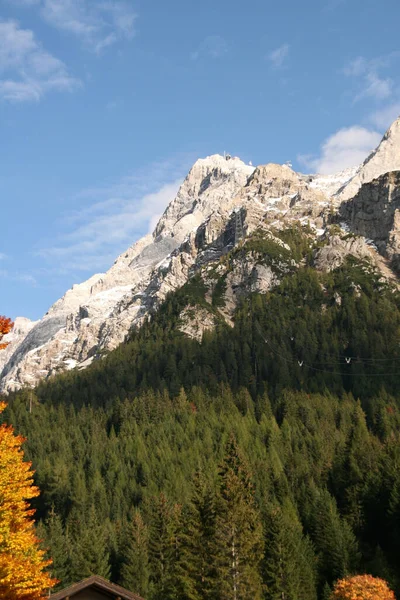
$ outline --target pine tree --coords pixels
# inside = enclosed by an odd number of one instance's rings
[[[197,472],[194,477],[191,501],[183,513],[182,543],[180,557],[177,567],[178,576],[182,591],[182,600],[210,600],[216,596],[216,573],[215,566],[216,562],[215,547],[215,495],[201,472]]]
[[[40,522],[41,528],[39,534],[41,538],[43,534],[43,544],[48,550],[48,555],[52,558],[51,573],[59,582],[55,589],[61,589],[72,583],[70,572],[71,549],[69,539],[65,533],[61,517],[52,510],[44,525]]]
[[[263,555],[263,538],[260,514],[255,503],[253,486],[248,468],[239,450],[235,438],[231,436],[226,448],[226,452],[219,473],[219,490],[217,502],[216,527],[216,542],[218,599],[223,600],[257,600],[262,598],[262,584],[260,572],[260,565]]]
[[[329,584],[353,571],[357,567],[359,560],[358,546],[356,538],[347,522],[342,520],[338,512],[336,503],[328,491],[321,491],[315,505],[312,517],[314,521],[313,529],[314,529],[313,537],[318,555],[319,561],[319,570],[321,581],[330,583]]]
[[[76,523],[72,535],[73,546],[71,562],[71,573],[72,577],[76,582],[92,575],[97,575],[105,578],[109,578],[110,574],[107,523],[100,523],[95,510],[94,506],[91,506],[86,520]]]
[[[316,580],[314,552],[309,539],[303,536],[301,525],[298,520],[294,507],[287,501],[283,507],[275,506],[269,512],[266,528],[265,565],[265,576],[267,587],[266,599],[271,600],[316,600]]]
[[[136,510],[133,517],[132,521],[129,525],[123,564],[121,571],[121,582],[123,586],[133,592],[145,597],[148,595],[149,581],[149,563],[148,548],[149,536],[148,529],[139,510]]]
[[[156,599],[171,600],[177,598],[177,587],[179,587],[179,582],[176,572],[176,566],[179,560],[180,540],[180,517],[181,507],[178,505],[171,505],[163,493],[153,499],[151,511],[149,551],[150,581],[151,596]]]

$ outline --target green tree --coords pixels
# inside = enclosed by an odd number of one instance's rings
[[[319,492],[318,497],[314,506],[313,517],[314,525],[313,523],[314,532],[313,536],[319,560],[319,570],[320,578],[322,583],[326,582],[330,585],[335,581],[345,576],[353,571],[357,568],[359,561],[358,542],[349,524],[340,517],[335,500],[326,490]]]
[[[144,522],[141,514],[139,510],[135,510],[133,518],[129,525],[123,564],[121,571],[121,582],[124,587],[147,598],[149,586],[149,561],[148,550],[149,534],[147,525]]]
[[[177,569],[182,591],[182,600],[210,600],[216,596],[216,571],[215,567],[217,558],[215,554],[215,494],[201,472],[197,472],[194,478],[192,495],[190,503],[183,512],[183,519],[181,551]]]
[[[71,553],[71,546],[69,538],[65,533],[61,517],[55,513],[53,508],[45,523],[40,523],[38,529],[38,536],[43,539],[42,546],[47,548],[48,554],[52,559],[52,564],[50,569],[51,575],[57,579],[58,583],[55,590],[64,588],[69,585],[72,581],[70,573]]]
[[[314,552],[310,540],[303,536],[302,529],[294,508],[288,500],[283,507],[275,506],[269,512],[266,522],[266,538],[264,568],[267,588],[266,599],[271,600],[316,600],[316,562]]]
[[[100,522],[96,513],[94,506],[90,506],[87,519],[82,521],[78,520],[78,523],[74,523],[73,532],[73,546],[71,562],[71,573],[73,580],[78,581],[92,575],[98,575],[108,579],[110,575],[110,556],[108,546],[109,537],[107,529],[107,522]]]
[[[159,496],[153,499],[151,510],[150,523],[149,561],[150,571],[150,585],[151,597],[155,599],[162,598],[165,600],[175,600],[177,597],[177,589],[179,586],[179,580],[177,576],[176,567],[179,559],[180,541],[180,519],[181,507],[178,505],[172,505],[162,492]]]
[[[218,597],[222,600],[257,600],[262,598],[262,582],[260,572],[260,566],[263,555],[263,535],[260,514],[255,502],[253,486],[249,469],[238,447],[235,438],[231,436],[227,445],[225,455],[220,467],[219,476],[219,488],[217,502],[216,525],[216,545],[218,589]]]

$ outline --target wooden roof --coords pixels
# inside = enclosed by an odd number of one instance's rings
[[[73,596],[82,590],[91,587],[98,591],[102,591],[109,594],[112,598],[119,598],[122,600],[143,600],[141,597],[125,589],[118,585],[114,584],[103,578],[98,576],[92,576],[84,580],[50,596],[50,600],[63,600],[70,597],[73,600]]]

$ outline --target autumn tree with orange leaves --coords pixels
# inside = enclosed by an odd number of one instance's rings
[[[24,455],[21,446],[24,440],[21,436],[15,435],[12,427],[2,423],[0,427],[0,597],[9,600],[41,600],[48,596],[48,590],[54,586],[56,581],[52,580],[46,570],[51,562],[44,559],[44,553],[39,547],[39,541],[35,534],[34,523],[32,517],[34,511],[30,508],[29,500],[39,495],[39,491],[33,484],[33,474],[30,463],[24,462]],[[11,320],[0,316],[0,341],[12,328]],[[0,413],[6,408],[5,402],[0,402]],[[2,343],[0,347],[4,348],[7,344]]]
[[[13,324],[11,320],[11,319],[5,317],[0,315],[0,350],[5,348],[8,345],[5,343],[1,343],[4,336],[10,332],[12,328]]]
[[[358,575],[356,576],[348,577],[337,582],[331,597],[331,600],[395,600],[395,595],[389,588],[387,582],[381,579],[373,577],[370,575]]]

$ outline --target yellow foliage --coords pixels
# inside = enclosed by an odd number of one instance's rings
[[[331,600],[395,600],[394,593],[389,589],[388,584],[384,580],[367,575],[359,575],[343,579],[337,582],[331,597]]]
[[[24,440],[21,436],[15,436],[12,427],[2,423],[0,427],[0,597],[9,600],[41,600],[48,596],[48,590],[54,586],[56,582],[44,571],[51,562],[44,559],[44,552],[39,549],[39,541],[36,536],[32,516],[34,512],[30,507],[28,501],[39,495],[39,491],[33,484],[33,474],[30,463],[24,462],[24,456],[21,446]],[[6,406],[4,402],[0,402],[0,413]]]
[[[0,351],[1,350],[7,347],[8,344],[4,343],[1,343],[1,341],[4,335],[8,334],[11,330],[13,326],[11,319],[5,317],[0,315]]]

